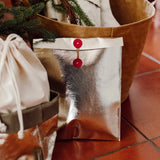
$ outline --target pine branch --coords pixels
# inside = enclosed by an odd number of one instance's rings
[[[70,4],[74,9],[78,16],[80,20],[84,22],[85,25],[90,26],[94,26],[94,25],[86,14],[82,9],[76,0],[68,0],[68,1]]]
[[[35,15],[39,13],[44,9],[45,5],[43,2],[39,2],[41,3],[37,3],[31,6],[31,7],[33,10],[33,14]]]
[[[60,0],[62,4],[66,10],[68,16],[71,24],[77,24],[78,23],[77,19],[78,19],[74,9],[70,4],[68,1],[69,0]]]
[[[32,19],[34,20],[27,21],[23,23],[23,29],[28,32],[29,31],[31,30],[32,32],[32,29],[37,28],[39,25],[40,27],[41,21],[37,19]]]
[[[41,28],[41,21],[33,18],[37,13],[41,13],[43,10],[48,0],[28,0],[31,4],[31,6],[27,8],[23,4],[21,0],[13,0],[17,3],[16,4],[20,5],[19,7],[15,7],[9,8],[5,7],[4,3],[0,1],[0,35],[4,35],[3,36],[7,35],[11,33],[15,33],[19,35],[25,39],[27,34],[29,39],[32,39],[35,34],[37,38],[37,36],[45,39],[45,40],[49,39],[53,41],[54,40],[56,36],[52,33],[43,28]],[[80,25],[84,24],[89,26],[93,26],[93,24],[77,2],[76,0],[61,0],[62,4],[55,4],[55,0],[51,0],[53,1],[53,8],[62,13],[68,14],[70,18],[71,23],[77,23],[77,21]],[[4,21],[4,15],[7,13],[12,14],[14,18]]]
[[[66,10],[62,4],[55,4],[53,0],[52,2],[52,6],[56,11],[60,13],[67,14]]]
[[[51,32],[50,32],[44,28],[37,28],[35,31],[35,33],[38,33],[42,35],[43,39],[43,41],[55,41],[55,38],[58,36],[56,35]],[[32,33],[34,33],[34,30],[32,30]]]
[[[1,16],[0,23],[0,35],[5,36],[12,33],[15,33],[19,35],[23,38],[26,39],[26,35],[28,35],[28,37],[27,37],[29,40],[33,38],[33,33],[35,36],[35,34],[43,38],[48,39],[46,38],[54,40],[55,39],[55,35],[52,33],[42,28],[41,27],[41,21],[37,19],[33,19],[34,16],[38,13],[42,11],[45,6],[45,4],[43,3],[38,3],[28,8],[23,6],[10,8],[5,7],[3,3],[0,2],[0,18]],[[5,13],[9,13],[13,15],[13,18],[5,21],[3,19]]]
[[[61,2],[61,4],[57,4],[56,5],[55,0],[51,0],[52,2],[52,6],[56,11],[60,13],[67,14],[69,16],[70,20],[70,22],[74,24],[78,24],[80,25],[84,24],[88,26],[94,26],[94,25],[86,14],[80,6],[76,0],[60,0]],[[30,2],[31,4],[39,2],[45,2],[45,3],[50,0],[30,0]],[[93,5],[97,5],[91,2],[91,1],[87,0],[87,1]]]

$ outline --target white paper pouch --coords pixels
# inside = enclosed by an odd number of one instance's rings
[[[121,56],[123,43],[123,39],[121,38],[90,38],[86,39],[64,38],[59,38],[54,42],[45,42],[38,40],[34,40],[34,49],[48,73],[51,89],[55,90],[60,93],[59,116],[58,127],[59,125],[58,135],[58,139],[87,139],[110,140],[120,140],[120,123],[121,115],[120,117],[121,95]]]
[[[77,0],[76,3],[78,3],[83,10],[89,18],[93,23],[96,26],[111,27],[115,27],[120,26],[120,25],[115,18],[112,13],[112,11],[110,5],[110,0],[100,0],[89,1],[81,0]],[[71,23],[69,21],[69,17],[68,17],[64,14],[60,13],[53,8],[52,4],[52,0],[49,0],[47,3],[46,8],[46,12],[45,16],[49,17],[50,18],[54,18],[58,20],[59,21]],[[57,0],[54,0],[54,3],[59,4],[61,4],[61,1]],[[70,5],[70,2],[69,3]]]
[[[23,121],[22,110],[45,102],[49,101],[49,95],[50,93],[48,80],[47,73],[45,69],[33,51],[27,45],[22,38],[15,34],[10,34],[4,42],[1,38],[0,41],[0,113],[9,113],[17,111],[20,126],[19,137],[23,137],[23,128],[24,130]],[[1,132],[5,132],[7,129],[5,125],[1,122],[0,129]]]

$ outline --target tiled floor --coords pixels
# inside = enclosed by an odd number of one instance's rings
[[[130,90],[130,94],[128,99],[122,105],[122,120],[121,131],[122,139],[120,142],[110,141],[75,141],[77,140],[69,141],[57,141],[55,147],[53,155],[53,160],[160,160],[160,4],[159,0],[158,0],[157,11],[149,32],[147,40],[140,61],[135,77],[134,81]],[[4,1],[8,5],[10,5],[10,0]]]
[[[53,156],[53,160],[160,160],[160,0],[158,0],[157,11],[152,23],[140,61],[135,77],[134,81],[130,90],[129,98],[122,104],[122,109],[121,138],[122,138],[120,142],[110,141],[75,141],[77,140],[69,141],[57,141],[55,145]],[[5,5],[11,6],[11,0],[2,0],[7,4]]]
[[[122,106],[122,125],[121,129],[122,139],[120,142],[106,141],[57,141],[55,147],[53,155],[53,160],[112,160],[160,160],[160,7],[157,8],[157,12],[150,29],[146,43],[144,49],[136,74],[134,81],[131,88],[129,97]]]

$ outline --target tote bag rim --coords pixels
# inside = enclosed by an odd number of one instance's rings
[[[131,23],[123,24],[117,27],[105,27],[99,26],[101,27],[95,26],[82,26],[74,24],[64,23],[66,22],[57,21],[53,19],[47,17],[39,14],[36,15],[36,18],[41,19],[43,20],[44,18],[47,22],[48,21],[59,24],[60,25],[70,26],[73,27],[86,28],[90,29],[91,28],[100,29],[104,28],[105,29],[120,28],[130,26],[132,25],[141,23],[150,19],[154,16],[155,12],[155,9],[153,5],[151,3],[150,6],[152,9],[152,14],[150,16],[146,17],[145,18]]]

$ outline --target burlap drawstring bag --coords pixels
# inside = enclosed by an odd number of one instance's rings
[[[122,80],[121,99],[123,103],[128,96],[129,89],[132,83],[133,79],[136,69],[138,63],[143,49],[147,34],[152,18],[155,12],[155,9],[151,3],[146,0],[110,0],[111,9],[114,16],[121,26],[116,27],[93,27],[81,26],[59,22],[41,15],[37,15],[37,18],[42,21],[42,26],[47,29],[55,33],[61,37],[72,37],[79,38],[108,37],[123,37],[124,41],[124,45],[122,53]]]

